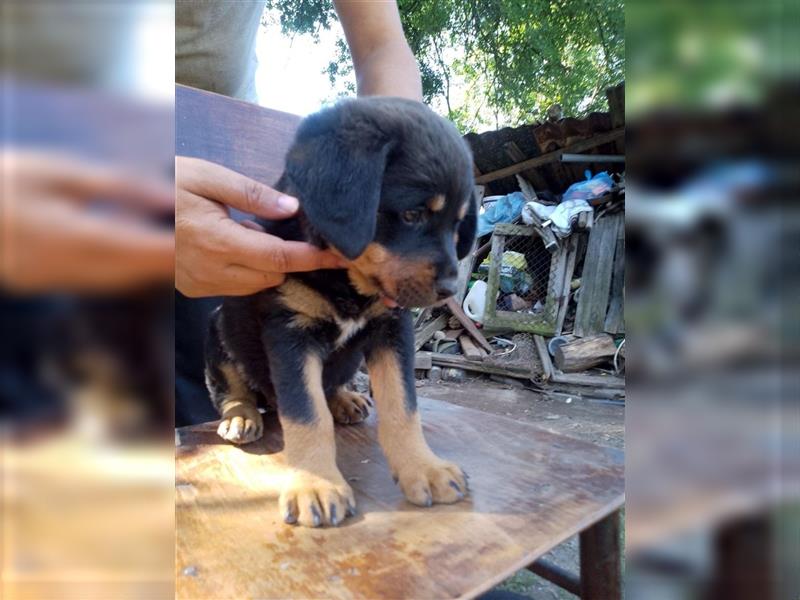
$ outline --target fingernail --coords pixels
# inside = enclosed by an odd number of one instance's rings
[[[293,197],[285,195],[278,196],[277,203],[278,207],[284,212],[288,213],[292,213],[296,212],[299,206],[298,200]]]

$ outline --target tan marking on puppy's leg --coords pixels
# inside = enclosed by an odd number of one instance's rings
[[[368,364],[378,415],[378,438],[394,476],[407,499],[414,504],[428,507],[433,503],[452,503],[461,500],[467,492],[467,483],[462,470],[455,464],[438,458],[431,450],[424,439],[419,414],[416,410],[411,412],[407,409],[401,368],[396,353],[388,348],[378,351],[370,357]]]
[[[304,369],[304,384],[312,403],[315,420],[311,423],[298,423],[280,415],[283,432],[285,457],[290,468],[288,481],[281,493],[279,503],[281,514],[287,523],[297,522],[302,525],[312,527],[328,524],[335,526],[342,522],[348,515],[355,513],[355,500],[352,490],[341,475],[335,460],[336,451],[332,417],[327,405],[322,385],[322,364],[320,358],[314,355],[308,355]]]
[[[430,199],[427,203],[428,208],[433,212],[439,212],[444,208],[445,204],[445,197],[442,195],[437,195]]]
[[[361,394],[349,390],[342,386],[335,391],[328,400],[328,406],[333,417],[336,422],[342,424],[355,424],[364,421],[367,417],[369,413],[370,400]]]
[[[253,442],[261,438],[263,434],[263,420],[257,408],[254,395],[244,382],[242,377],[234,365],[227,363],[219,366],[226,380],[228,387],[228,392],[221,397],[213,399],[222,418],[217,433],[224,439],[238,445]]]

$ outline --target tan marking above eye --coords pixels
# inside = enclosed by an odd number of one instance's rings
[[[469,202],[468,201],[463,203],[461,207],[459,209],[458,215],[458,219],[461,220],[465,217],[468,207]]]
[[[442,195],[436,195],[427,202],[428,208],[433,212],[439,212],[444,208],[445,204],[445,197]]]

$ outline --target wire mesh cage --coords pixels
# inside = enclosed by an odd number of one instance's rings
[[[477,276],[487,284],[483,322],[485,327],[495,329],[508,329],[550,336],[556,333],[563,322],[572,270],[575,258],[575,244],[572,238],[555,243],[542,237],[538,229],[532,226],[502,223],[496,225],[493,233],[490,255],[476,268]]]

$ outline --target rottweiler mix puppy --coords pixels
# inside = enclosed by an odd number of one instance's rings
[[[206,377],[211,396],[223,419],[218,432],[224,439],[242,445],[262,436],[262,418],[257,409],[259,401],[277,407],[291,474],[278,503],[285,522],[309,526],[334,525],[355,512],[354,494],[337,468],[332,416],[347,423],[364,419],[368,400],[344,389],[365,357],[379,416],[378,436],[395,480],[409,501],[420,506],[460,501],[467,492],[467,482],[461,468],[434,455],[423,437],[415,396],[413,327],[408,307],[431,305],[455,293],[458,260],[469,251],[475,235],[476,215],[470,150],[452,125],[419,103],[397,98],[371,98],[345,101],[303,120],[286,160],[285,171],[275,188],[297,197],[303,210],[294,220],[260,223],[267,231],[288,240],[303,240],[334,251],[348,261],[348,269],[290,274],[282,285],[250,296],[226,298],[212,319],[206,350]]]

